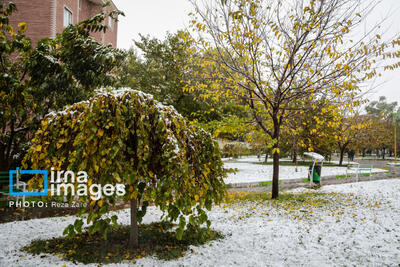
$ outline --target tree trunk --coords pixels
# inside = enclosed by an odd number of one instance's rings
[[[267,163],[268,159],[268,153],[266,151],[265,157],[265,161],[263,162]]]
[[[278,113],[278,109],[273,110],[273,114],[272,118],[274,127],[273,135],[271,136],[274,141],[273,150],[273,171],[272,192],[272,199],[274,199],[278,198],[279,194],[279,161],[280,153],[279,149],[280,127],[280,120],[277,115]]]
[[[9,166],[8,162],[4,160],[5,161],[1,161],[0,159],[0,171],[7,171],[9,170]]]
[[[0,150],[0,171],[8,171],[9,169],[9,162],[6,156],[6,152],[5,148]]]
[[[293,149],[293,157],[292,162],[297,165],[297,163],[298,149],[297,140],[295,140],[295,143]]]
[[[340,148],[340,153],[339,166],[342,166],[343,162],[344,154],[345,150],[345,146],[344,146]]]
[[[273,154],[273,174],[272,193],[272,199],[274,199],[278,198],[279,192],[279,155],[278,151],[275,150]],[[280,147],[277,145],[278,144],[274,145],[274,148],[278,149]]]
[[[363,148],[362,153],[362,157],[365,158],[366,154],[366,150],[367,149]]]
[[[138,233],[137,214],[137,199],[131,199],[130,203],[131,205],[131,227],[130,231],[129,248],[133,249],[138,247]]]

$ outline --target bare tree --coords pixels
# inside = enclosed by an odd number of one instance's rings
[[[240,0],[202,1],[190,0],[197,11],[192,16],[192,27],[199,33],[200,47],[208,51],[208,65],[218,65],[219,75],[214,75],[215,81],[221,85],[206,88],[207,93],[215,94],[227,98],[238,99],[247,104],[255,121],[273,139],[273,175],[272,198],[278,197],[279,171],[279,140],[282,125],[295,114],[315,107],[315,102],[327,109],[332,109],[340,105],[345,105],[349,108],[360,103],[355,98],[360,89],[360,83],[375,76],[378,72],[373,60],[381,55],[386,47],[377,33],[378,25],[374,25],[368,30],[360,31],[363,21],[376,5],[377,1],[345,0],[321,0],[317,1],[295,0]]]

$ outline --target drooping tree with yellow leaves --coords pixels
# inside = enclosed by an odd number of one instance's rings
[[[75,201],[77,196],[82,203],[88,204],[80,207],[79,215],[87,214],[86,220],[89,234],[101,232],[106,238],[112,223],[116,223],[116,216],[107,219],[103,216],[115,206],[118,199],[131,203],[131,225],[129,243],[132,248],[139,246],[138,233],[138,224],[146,213],[147,206],[151,203],[158,207],[165,213],[162,219],[179,222],[176,231],[177,237],[181,238],[186,227],[196,228],[206,222],[208,228],[211,224],[204,209],[210,210],[213,202],[218,203],[225,198],[225,185],[222,179],[225,175],[218,145],[207,132],[197,126],[191,125],[171,106],[165,106],[154,100],[152,95],[126,88],[121,90],[103,91],[86,101],[77,103],[60,112],[48,114],[44,119],[32,142],[24,161],[24,168],[30,167],[34,169],[49,170],[53,167],[57,170],[86,171],[89,177],[85,183],[89,186],[95,184],[100,188],[105,188],[119,183],[125,187],[122,197],[114,194],[101,194],[98,199],[90,197],[98,192],[86,191],[82,196],[74,193],[79,185],[75,181],[71,182],[72,190],[64,193],[69,201]],[[70,236],[81,233],[83,222],[80,218],[63,231]],[[31,189],[43,188],[43,179],[36,177],[28,181]]]

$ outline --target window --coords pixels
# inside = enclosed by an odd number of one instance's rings
[[[108,23],[111,30],[113,30],[113,19],[110,15],[108,18]]]
[[[68,9],[65,7],[64,10],[64,27],[66,27],[71,24],[72,24],[72,12]]]
[[[78,8],[81,9],[81,0],[78,0]]]

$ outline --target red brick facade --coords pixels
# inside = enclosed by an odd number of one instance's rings
[[[33,44],[36,44],[38,40],[47,37],[55,38],[56,33],[61,32],[64,28],[64,21],[65,9],[72,13],[72,23],[74,24],[97,14],[102,10],[102,5],[103,0],[13,0],[11,1],[17,5],[18,12],[14,13],[10,18],[11,25],[15,27],[20,22],[26,22],[28,27],[27,28],[26,35],[31,38]],[[105,33],[101,32],[91,34],[96,40],[104,44],[111,44],[116,48],[117,42],[117,31],[118,27],[117,22],[113,20],[110,22],[109,18],[107,18],[104,23],[110,28]],[[107,11],[117,9],[113,2],[111,6],[106,7]],[[0,0],[2,2],[9,2],[9,0]]]

